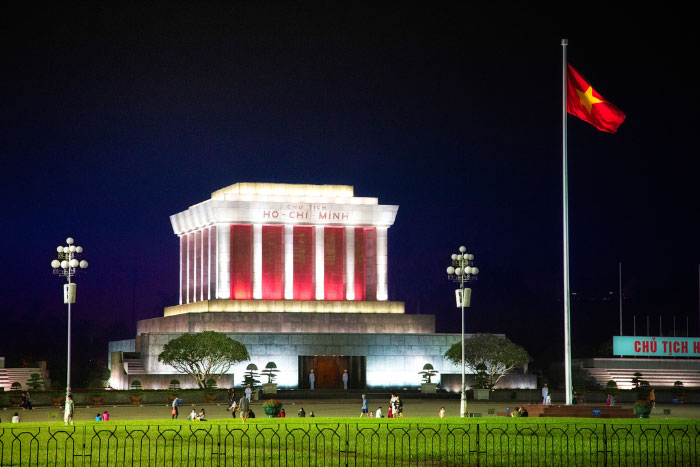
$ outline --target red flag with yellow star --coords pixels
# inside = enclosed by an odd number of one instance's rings
[[[623,112],[596,92],[576,70],[571,65],[567,64],[567,112],[591,124],[601,131],[612,133],[616,133],[619,126],[625,120],[626,116]]]

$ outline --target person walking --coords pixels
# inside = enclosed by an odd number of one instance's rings
[[[232,418],[236,418],[236,412],[238,408],[238,405],[236,401],[234,399],[228,409],[229,411],[230,409],[232,416]]]
[[[68,395],[65,402],[64,411],[64,424],[67,425],[70,423],[70,425],[74,425],[74,403],[72,395]]]
[[[361,417],[368,414],[368,402],[365,394],[362,394],[362,402],[361,413]]]
[[[248,384],[245,389],[245,396],[250,404],[251,401],[252,395],[252,389],[250,384]]]
[[[394,417],[397,418],[403,418],[403,403],[399,396],[397,394],[396,398],[394,412]]]
[[[349,389],[348,388],[349,375],[348,374],[347,369],[346,369],[343,371],[342,378],[344,389],[345,390]]]
[[[310,389],[313,390],[315,389],[315,377],[314,370],[312,369],[309,374],[309,379]]]
[[[239,404],[240,416],[242,420],[243,423],[245,423],[247,418],[248,418],[248,413],[250,409],[250,402],[248,398],[249,397],[244,396],[240,398]]]
[[[651,389],[649,394],[649,398],[652,408],[656,407],[655,406],[655,393],[654,389]]]
[[[176,397],[173,399],[172,406],[171,419],[177,419],[179,414],[178,403],[178,396],[174,396]]]

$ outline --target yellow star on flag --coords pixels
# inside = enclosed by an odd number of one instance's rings
[[[591,109],[593,104],[601,103],[605,101],[597,98],[593,96],[593,90],[592,86],[589,86],[585,93],[578,89],[576,89],[580,101],[586,109],[589,114],[591,113]]]

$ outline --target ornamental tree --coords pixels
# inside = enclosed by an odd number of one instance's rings
[[[486,389],[491,389],[505,376],[515,369],[528,363],[532,359],[525,349],[504,337],[499,337],[492,334],[477,334],[465,340],[465,350],[464,355],[466,365],[473,369],[479,369],[483,383]],[[457,342],[451,346],[445,354],[446,358],[456,365],[461,365],[461,343]]]
[[[187,333],[167,343],[158,357],[159,361],[171,366],[180,372],[191,375],[195,380],[200,389],[206,389],[206,382],[211,379],[217,381],[236,363],[248,360],[250,358],[245,345],[221,333],[210,331],[206,331],[198,333]]]

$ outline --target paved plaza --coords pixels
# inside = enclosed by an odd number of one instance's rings
[[[165,404],[156,405],[132,406],[128,405],[91,407],[81,406],[76,407],[75,421],[93,421],[96,413],[106,410],[110,413],[110,421],[171,419],[171,408]],[[282,400],[287,417],[296,418],[298,409],[303,407],[308,417],[312,411],[316,417],[351,417],[359,418],[361,403],[347,400],[331,399],[320,400],[300,399],[298,400]],[[436,417],[441,406],[445,406],[448,417],[459,417],[459,399],[438,400],[404,399],[404,418],[409,419]],[[22,423],[62,421],[62,413],[58,407],[39,407],[30,412],[11,408],[0,409],[0,417],[4,423],[8,423],[15,411],[19,412]],[[679,418],[700,419],[700,405],[668,405],[658,404],[651,414],[651,418]],[[230,419],[232,415],[226,409],[226,404],[189,404],[185,402],[180,408],[179,419],[185,421],[192,408],[199,410],[204,407],[209,420]],[[469,402],[468,411],[482,417],[495,417],[489,414],[489,408],[495,413],[504,411],[507,404],[498,402]],[[388,408],[388,400],[368,398],[370,410],[375,411],[381,405],[385,414]],[[253,401],[252,408],[258,418],[266,418],[260,401]],[[631,408],[631,404],[622,404],[622,406]],[[670,410],[670,414],[664,414],[664,409]]]

